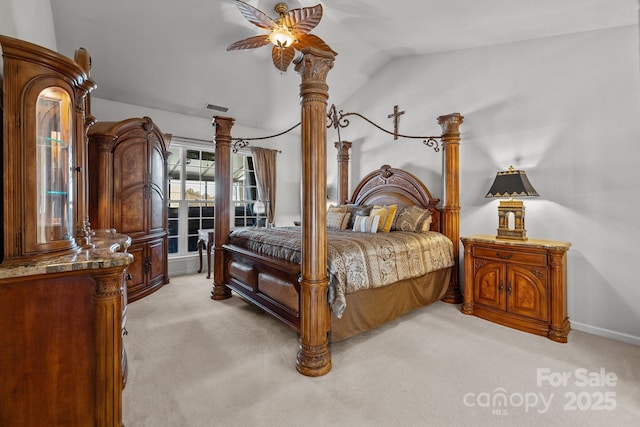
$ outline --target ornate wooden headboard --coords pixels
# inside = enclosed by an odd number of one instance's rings
[[[413,175],[405,170],[397,169],[384,164],[380,169],[365,176],[355,189],[350,202],[360,205],[390,205],[397,204],[399,209],[406,206],[415,205],[430,210],[432,214],[431,230],[441,232],[440,210],[436,207],[440,200],[432,197],[426,185]]]

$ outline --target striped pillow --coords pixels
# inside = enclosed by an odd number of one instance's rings
[[[359,232],[363,232],[376,233],[378,228],[380,217],[379,215],[369,216],[364,216],[356,215],[354,222],[353,231]]]

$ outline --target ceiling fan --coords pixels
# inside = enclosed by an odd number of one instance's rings
[[[336,54],[323,40],[309,32],[317,26],[321,19],[323,13],[321,4],[311,7],[306,7],[289,10],[287,4],[280,2],[273,8],[279,17],[274,20],[261,11],[240,0],[233,0],[242,14],[248,21],[261,28],[268,30],[268,34],[252,37],[233,43],[228,47],[226,51],[257,48],[272,43],[272,57],[275,67],[284,73],[295,57],[295,51],[308,47],[312,47]]]

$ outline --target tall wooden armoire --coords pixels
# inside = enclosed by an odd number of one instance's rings
[[[169,282],[167,253],[168,228],[166,202],[167,180],[167,149],[164,135],[149,117],[127,119],[119,122],[98,122],[88,131],[89,199],[89,218],[92,228],[103,229],[114,229],[118,232],[130,236],[133,242],[127,251],[135,257],[128,269],[130,275],[127,288],[129,302],[142,298]]]

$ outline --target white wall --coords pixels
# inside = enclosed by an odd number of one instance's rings
[[[47,48],[56,51],[56,42],[50,0],[0,0],[0,34],[30,42]],[[3,59],[0,54],[0,78],[3,73]]]
[[[0,34],[24,40],[50,49],[56,51],[56,41],[50,0],[0,0]]]
[[[574,328],[640,344],[640,292],[635,273],[640,233],[636,218],[640,203],[638,156],[640,152],[640,90],[637,26],[633,26],[497,46],[396,60],[388,64],[341,109],[360,112],[391,130],[392,122],[387,118],[396,103],[405,113],[400,120],[400,132],[408,134],[440,134],[435,117],[457,111],[464,115],[461,148],[461,234],[496,234],[498,201],[483,198],[497,172],[512,166],[525,170],[541,198],[524,200],[527,209],[526,224],[528,237],[568,241],[573,245],[568,255],[568,312]],[[361,176],[385,163],[409,169],[427,182],[435,195],[441,194],[441,185],[427,167],[439,169],[439,155],[413,141],[398,141],[354,119],[351,126],[341,132],[344,140],[354,140],[353,176]]]

